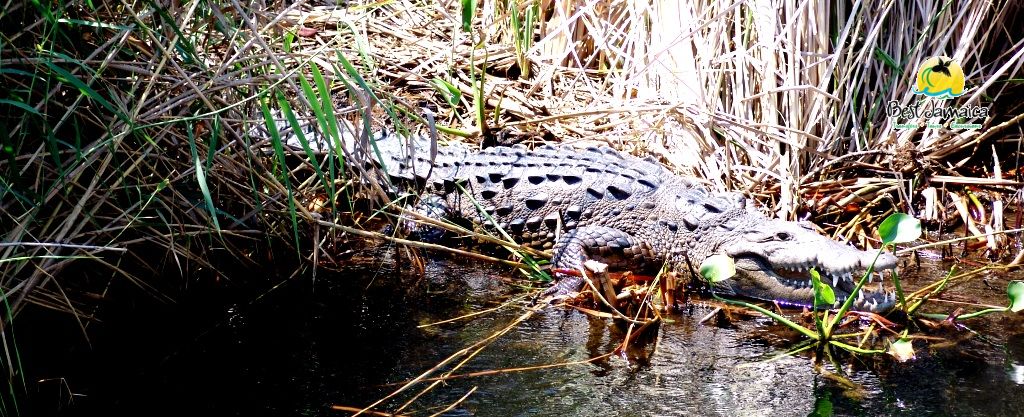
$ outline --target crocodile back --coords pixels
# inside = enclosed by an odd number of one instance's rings
[[[678,190],[703,189],[690,180],[674,175],[654,160],[632,157],[608,147],[593,147],[580,150],[566,146],[543,146],[531,151],[523,147],[495,147],[476,152],[463,145],[440,146],[432,153],[428,141],[418,140],[410,144],[392,136],[376,141],[376,148],[385,163],[383,167],[394,179],[414,180],[426,184],[430,192],[443,196],[449,205],[463,216],[482,224],[496,223],[523,244],[538,248],[551,248],[558,233],[593,224],[629,231],[635,231],[662,218],[658,205],[666,187]]]

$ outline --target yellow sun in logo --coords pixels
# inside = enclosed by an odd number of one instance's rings
[[[916,88],[913,93],[930,97],[943,98],[951,98],[960,96],[964,93],[965,77],[962,69],[959,64],[950,58],[943,56],[936,56],[925,60],[917,70],[916,83]]]

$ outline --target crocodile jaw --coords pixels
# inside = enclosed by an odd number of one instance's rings
[[[785,305],[809,307],[813,305],[813,289],[809,271],[812,267],[819,273],[823,282],[834,290],[837,307],[849,297],[858,281],[873,264],[873,272],[869,279],[872,285],[865,285],[858,294],[853,306],[856,310],[881,312],[892,308],[896,301],[893,293],[884,289],[880,279],[896,268],[896,257],[888,253],[877,254],[873,251],[863,251],[818,234],[810,224],[781,221],[776,219],[767,219],[760,222],[750,222],[744,227],[738,228],[718,248],[736,261],[736,276],[725,282],[736,295],[772,301]]]
[[[735,258],[737,274],[733,286],[735,292],[741,295],[773,301],[783,305],[813,307],[813,289],[809,271],[812,267],[819,272],[822,282],[833,289],[837,300],[833,307],[838,308],[849,296],[859,279],[866,273],[867,265],[860,265],[850,262],[848,269],[830,269],[825,266],[809,261],[801,264],[772,266],[767,260],[756,255],[747,254]],[[881,281],[888,272],[895,269],[895,257],[889,254],[883,254],[876,263],[868,282],[878,281],[876,288],[866,284],[858,294],[853,304],[853,309],[861,311],[884,312],[895,306],[896,298],[892,291],[885,290]]]

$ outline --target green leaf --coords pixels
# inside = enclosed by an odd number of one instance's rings
[[[278,163],[281,168],[277,174],[282,184],[285,185],[288,192],[287,200],[292,227],[295,246],[296,250],[300,251],[300,243],[298,231],[298,220],[294,194],[288,172],[286,167],[287,165],[279,130],[277,127],[269,106],[269,98],[265,95],[261,95],[259,98],[260,109],[264,117],[264,121],[271,137],[271,143],[278,158]]]
[[[295,38],[295,33],[290,31],[284,34],[283,47],[284,51],[290,53],[292,50],[292,45]]]
[[[33,114],[37,116],[41,116],[38,110],[31,106],[27,104],[20,101],[5,99],[0,99],[0,104],[6,104],[14,106],[19,108],[29,113]]]
[[[830,391],[824,390],[821,395],[815,398],[814,410],[808,417],[829,417],[833,416],[833,405],[830,399]]]
[[[1007,294],[1010,300],[1009,310],[1013,312],[1019,312],[1024,309],[1024,281],[1011,281],[1007,289]]]
[[[79,90],[80,93],[103,107],[123,121],[131,124],[131,120],[121,111],[99,93],[95,90],[65,69],[60,67],[53,63],[46,61],[46,66],[53,72],[56,79],[63,83],[68,84]]]
[[[462,93],[456,86],[440,78],[436,77],[432,79],[432,86],[441,93],[445,100],[450,106],[455,107],[461,101]]]
[[[216,231],[221,234],[217,212],[208,184],[206,172],[203,164],[199,157],[197,146],[197,139],[193,134],[194,130],[190,122],[188,128],[188,139],[196,173],[196,180],[199,186],[208,211]]]
[[[56,22],[65,24],[86,26],[105,29],[122,30],[133,30],[133,28],[129,26],[119,25],[100,22],[95,21],[75,19],[59,18]]]
[[[279,108],[291,127],[293,133],[304,151],[311,161],[315,161],[314,153],[307,138],[303,132],[306,127],[299,121],[283,93],[278,90],[276,95]],[[332,186],[333,182],[327,179],[317,162],[311,162],[310,164],[319,178],[325,190],[333,190]],[[309,96],[313,96],[311,88],[305,80],[300,79],[305,90]],[[319,104],[315,99],[311,99],[310,103],[314,103],[314,112],[320,111]],[[333,193],[330,197],[333,199]]]
[[[310,69],[312,75],[321,101],[320,106],[323,110],[323,115],[326,120],[327,124],[323,131],[329,135],[334,152],[338,156],[343,168],[339,170],[343,179],[344,177],[344,151],[336,116],[333,109],[333,103],[331,99],[331,90],[327,84],[317,64],[311,62]]]
[[[897,341],[891,343],[888,352],[891,355],[900,362],[905,362],[915,358],[915,352],[910,339],[902,338]]]
[[[732,277],[736,274],[736,270],[734,260],[729,256],[722,254],[718,254],[709,257],[703,261],[700,267],[700,274],[707,280],[712,283],[720,282],[728,279]]]
[[[835,304],[835,296],[833,288],[823,283],[820,278],[820,274],[813,268],[809,271],[812,279],[814,289],[815,305],[832,306]]]
[[[879,226],[879,232],[884,244],[906,243],[911,242],[919,238],[922,232],[921,224],[919,220],[907,214],[901,213],[894,213],[886,218]]]
[[[903,66],[897,64],[893,58],[885,51],[880,48],[875,47],[874,51],[876,57],[884,62],[889,69],[897,72],[898,73],[903,73]]]
[[[369,97],[371,103],[386,103],[371,88],[361,74],[341,52],[340,50],[336,50],[336,54],[339,63],[341,63],[346,72]],[[396,126],[399,132],[403,132],[402,124],[395,111],[393,105],[385,104],[383,109],[390,119]],[[379,151],[375,142],[371,140],[371,144],[379,161],[382,160]],[[364,117],[364,128],[370,129],[368,117]],[[349,83],[342,77],[339,77],[348,87]],[[368,62],[368,58],[364,57],[363,60]]]
[[[461,0],[462,10],[462,27],[464,32],[471,32],[472,19],[475,14],[476,7],[477,3],[476,0]]]

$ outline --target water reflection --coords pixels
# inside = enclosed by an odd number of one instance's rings
[[[1018,334],[1008,339],[1007,343],[1008,359],[1010,363],[1008,371],[1008,379],[1013,382],[1019,385],[1024,385],[1024,334]]]
[[[416,327],[491,307],[516,289],[499,281],[509,271],[442,258],[428,262],[426,277],[394,269],[390,251],[377,251],[367,258],[373,260],[333,277],[319,276],[313,288],[308,280],[297,280],[253,301],[213,299],[167,307],[166,314],[118,314],[104,324],[109,330],[91,353],[45,356],[88,365],[83,373],[70,379],[73,392],[85,394],[67,414],[87,415],[100,409],[107,415],[132,414],[144,408],[151,415],[189,415],[198,410],[217,415],[338,415],[330,405],[365,406],[393,391],[396,383],[407,381],[454,353],[508,325],[522,310],[506,310],[467,321],[423,328]],[[711,310],[694,303],[662,324],[649,343],[628,351],[626,358],[615,356],[585,364],[452,380],[420,398],[409,410],[429,414],[477,387],[473,395],[448,415],[505,416],[750,416],[1019,415],[1024,402],[1024,326],[1019,316],[1004,316],[972,325],[988,337],[967,337],[955,346],[941,349],[918,345],[918,359],[901,365],[886,358],[843,357],[838,370],[828,362],[817,367],[810,356],[776,357],[794,342],[788,334],[760,319],[738,320],[726,326],[697,322]],[[549,310],[519,325],[474,358],[459,373],[588,360],[611,352],[624,338],[624,330],[607,321],[564,310]]]
[[[1009,372],[1009,379],[1014,382],[1018,384],[1024,384],[1024,365],[1019,365],[1021,364],[1013,363]]]

